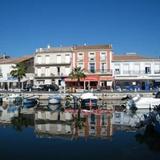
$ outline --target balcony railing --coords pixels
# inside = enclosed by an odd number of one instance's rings
[[[126,75],[147,75],[151,74],[151,71],[147,71],[147,73],[145,70],[137,71],[133,70],[129,71],[123,71],[125,70],[121,71],[123,70],[119,71],[114,71],[114,74],[117,75],[123,75],[121,74]],[[160,72],[154,72],[154,74],[160,74]]]
[[[101,69],[97,70],[85,70],[85,73],[88,74],[93,74],[91,73],[100,74],[112,74],[112,70],[110,69]]]
[[[35,63],[35,66],[38,66],[36,67],[41,66],[61,66],[70,65],[72,63],[70,62],[63,62],[59,63],[55,62],[56,63]]]
[[[68,75],[63,73],[59,73],[55,74],[52,73],[47,75],[45,74],[39,74],[41,75],[35,74],[35,78],[55,78],[60,77],[58,78],[63,77],[67,77]]]

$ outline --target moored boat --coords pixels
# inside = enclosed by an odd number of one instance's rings
[[[48,103],[51,104],[60,104],[61,102],[61,98],[62,100],[61,96],[57,95],[52,95],[54,96],[50,96],[48,99]]]
[[[23,108],[28,108],[33,107],[38,104],[38,98],[36,97],[24,97],[23,100]]]
[[[129,109],[133,107],[136,107],[138,109],[153,109],[155,106],[160,105],[160,98],[148,97],[143,97],[138,94],[139,95],[137,95],[131,99],[127,101],[126,105],[127,109]]]
[[[95,97],[93,93],[84,93],[83,95],[82,93],[81,100],[81,108],[84,109],[93,109],[91,108],[96,109],[97,107],[97,102],[98,98],[96,95]]]

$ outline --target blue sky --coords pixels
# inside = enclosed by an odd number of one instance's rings
[[[158,57],[160,54],[160,0],[0,0],[0,52],[5,52],[9,55],[14,56],[19,56],[33,53],[37,49],[35,48],[45,47],[49,44],[52,46],[59,46],[61,45],[66,46],[76,44],[81,45],[85,43],[89,45],[96,44],[112,44],[114,52],[118,54],[129,52],[134,52],[143,55]]]

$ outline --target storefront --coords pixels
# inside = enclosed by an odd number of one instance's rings
[[[86,79],[82,79],[81,78],[80,83],[78,87],[78,83],[77,79],[73,79],[67,78],[65,79],[66,87],[67,88],[73,87],[81,89],[90,90],[98,90],[96,89],[100,90],[104,89],[106,90],[110,90],[112,89],[112,85],[113,77],[111,76],[104,76],[94,75],[90,76],[90,75],[85,78]]]

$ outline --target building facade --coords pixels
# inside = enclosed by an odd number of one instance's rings
[[[72,66],[72,68],[79,67],[80,67],[83,69],[86,76],[86,78],[81,80],[81,85],[80,83],[81,88],[86,90],[95,89],[111,89],[112,83],[112,71],[111,67],[112,55],[112,46],[110,45],[97,45],[89,46],[83,45],[85,46],[73,46]],[[68,86],[75,86],[77,80],[65,79],[67,87]]]
[[[9,90],[16,89],[18,86],[18,82],[17,78],[12,77],[10,74],[10,72],[14,69],[13,66],[16,66],[17,63],[23,63],[26,69],[26,76],[21,79],[21,85],[22,89],[27,83],[33,83],[34,77],[34,59],[33,55],[27,55],[29,56],[25,56],[17,58],[6,58],[0,59],[0,88],[3,90]]]
[[[127,54],[125,55],[113,55],[112,66],[113,70],[114,84],[114,89],[123,90],[153,90],[160,87],[160,59],[152,58],[148,58],[140,56],[139,56],[136,54]]]
[[[73,51],[72,47],[56,47],[50,48],[50,46],[47,47],[49,48],[41,48],[37,50],[36,50],[34,63],[35,71],[35,85],[52,84],[54,83],[58,85],[58,86],[65,87],[64,79],[68,76],[71,71],[72,55]]]

